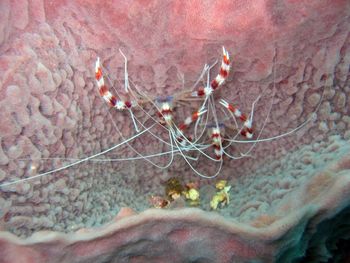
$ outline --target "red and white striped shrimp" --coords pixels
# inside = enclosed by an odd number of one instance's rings
[[[223,163],[224,156],[231,159],[240,159],[248,156],[257,143],[274,140],[294,133],[313,120],[310,118],[294,129],[285,133],[269,138],[260,138],[270,114],[273,104],[273,94],[270,107],[259,131],[255,125],[253,130],[253,118],[255,107],[262,95],[258,96],[252,104],[250,114],[245,115],[237,107],[223,99],[218,101],[223,108],[222,112],[216,108],[217,102],[213,95],[214,91],[223,86],[229,74],[231,68],[229,54],[223,46],[221,66],[219,72],[214,79],[210,80],[210,69],[215,66],[215,62],[212,66],[205,65],[199,78],[192,88],[162,99],[158,97],[153,98],[147,95],[129,80],[126,56],[120,51],[125,60],[125,79],[124,86],[129,100],[123,100],[116,90],[116,95],[112,94],[105,82],[100,58],[98,57],[95,64],[95,78],[100,96],[111,107],[117,110],[118,115],[128,111],[135,128],[136,133],[124,137],[113,118],[111,122],[122,140],[109,148],[100,152],[81,159],[75,160],[67,165],[31,176],[2,183],[1,187],[35,179],[58,172],[85,162],[95,160],[99,157],[127,145],[136,156],[108,159],[110,161],[122,161],[142,159],[161,169],[166,169],[172,164],[174,155],[181,155],[194,173],[204,178],[214,178],[220,173]],[[159,152],[149,153],[138,151],[131,143],[141,136],[150,136],[161,146]],[[176,108],[181,102],[181,107],[186,107],[188,112],[192,112],[192,107],[197,109],[177,125],[179,118],[176,114]],[[204,158],[217,165],[217,169],[210,174],[200,171],[201,166],[205,166]],[[238,148],[242,144],[251,144],[250,148],[245,151],[239,151],[238,157],[229,153],[229,148]],[[206,73],[207,78],[205,87],[193,91]],[[165,163],[156,163],[152,159],[165,156],[171,156]],[[214,147],[215,158],[206,153]],[[235,125],[231,132],[223,132],[224,128],[230,129],[233,122]],[[185,132],[189,134],[193,133],[193,140],[184,135]],[[236,137],[242,134],[245,138],[241,140]],[[132,111],[141,112],[136,117]],[[241,126],[237,124],[236,117],[241,122]],[[200,99],[195,104],[191,101],[195,99]],[[204,135],[209,130],[209,138]],[[198,156],[194,157],[188,153],[193,153]],[[161,120],[162,125],[159,124],[159,116]],[[209,127],[207,123],[214,123]],[[274,77],[276,66],[274,64]],[[194,167],[193,162],[198,165]]]

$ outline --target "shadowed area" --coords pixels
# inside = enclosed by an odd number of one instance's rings
[[[350,84],[349,80],[350,50],[350,4],[347,0],[281,1],[264,0],[252,1],[97,1],[5,1],[0,2],[0,71],[0,230],[0,255],[5,262],[124,262],[165,262],[170,258],[175,262],[289,262],[304,258],[305,262],[317,262],[331,258],[339,240],[347,240],[349,233],[349,194]],[[193,100],[190,94],[215,79],[220,69],[223,45],[230,55],[230,71],[224,83],[215,91],[207,109],[208,122],[202,121],[186,130],[186,136],[195,138],[187,143],[192,147],[181,156],[178,145],[166,125],[160,125],[157,110],[166,96],[172,96],[174,120],[178,126],[204,102]],[[95,74],[95,61],[100,57],[106,84],[122,101],[134,100],[133,94],[125,92],[124,53],[127,60],[127,70],[130,89],[143,99],[132,111],[111,109],[100,96]],[[222,98],[238,107],[248,117],[254,115],[252,143],[234,127],[234,120],[220,104]],[[169,200],[168,181],[174,177],[183,185],[194,185],[200,195],[200,203],[189,202],[183,194],[175,201]],[[220,125],[224,153],[219,161],[215,158],[209,130],[215,118]],[[211,201],[217,190],[214,185],[220,180],[227,180],[228,197],[214,210]],[[165,209],[151,209],[150,196],[167,199],[170,203]],[[202,139],[196,145],[197,131],[203,131]],[[50,172],[76,162],[72,167],[55,172]],[[209,71],[202,71],[205,64],[212,66]],[[132,117],[139,121],[137,132]],[[203,153],[192,145],[203,146]],[[199,175],[215,176],[208,180]],[[21,179],[26,181],[6,185]]]

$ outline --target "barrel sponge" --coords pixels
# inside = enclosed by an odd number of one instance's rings
[[[260,217],[264,224],[257,224],[257,221],[246,224],[195,208],[183,208],[175,210],[150,209],[138,214],[128,208],[122,209],[115,219],[108,224],[99,228],[81,229],[74,233],[66,234],[50,231],[40,231],[26,239],[21,239],[7,232],[0,232],[0,256],[4,263],[24,260],[24,262],[83,262],[215,262],[219,263],[232,262],[293,262],[301,258],[307,262],[318,262],[329,259],[336,248],[339,240],[348,238],[350,231],[350,169],[344,169],[344,163],[349,163],[349,159],[340,161],[338,166],[330,168],[327,172],[313,178],[294,193],[285,197],[287,203],[298,195],[306,196],[305,202],[292,204],[287,210],[284,204],[274,211],[276,215],[270,215],[270,219],[266,216]],[[315,197],[314,187],[322,190]]]

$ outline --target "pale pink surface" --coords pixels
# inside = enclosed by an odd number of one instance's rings
[[[226,160],[220,178],[228,178],[237,183],[233,198],[237,200],[224,214],[233,216],[243,222],[250,221],[275,208],[290,190],[297,190],[316,172],[310,167],[320,153],[327,160],[340,158],[349,152],[338,146],[350,139],[349,92],[350,39],[349,34],[349,1],[327,1],[185,1],[117,1],[105,3],[100,1],[24,1],[0,1],[0,70],[1,74],[0,107],[0,178],[1,182],[20,177],[32,166],[34,175],[39,163],[17,161],[21,158],[41,158],[50,157],[81,158],[103,150],[121,141],[108,116],[108,109],[99,98],[94,81],[93,66],[96,56],[100,56],[112,79],[123,79],[123,60],[117,49],[122,49],[129,59],[129,76],[149,94],[158,95],[170,94],[183,88],[179,74],[183,73],[186,88],[193,84],[205,63],[211,63],[217,59],[223,44],[232,56],[232,73],[227,84],[220,91],[222,97],[233,99],[247,112],[252,102],[264,88],[276,83],[277,92],[272,113],[262,136],[268,137],[288,131],[304,121],[315,110],[324,89],[325,93],[316,121],[293,136],[258,145],[253,157],[242,161]],[[195,176],[181,159],[177,159],[168,171],[159,170],[142,161],[107,164],[87,164],[31,182],[4,189],[0,193],[0,205],[6,217],[5,227],[21,235],[28,235],[34,230],[47,229],[61,231],[71,231],[112,220],[114,211],[126,205],[141,210],[147,205],[146,195],[164,191],[160,183],[170,176],[185,176],[185,180],[196,180]],[[264,95],[255,113],[256,127],[261,127],[272,98]],[[129,117],[112,111],[113,118],[126,136],[134,132]],[[309,148],[302,149],[287,162],[273,161],[296,146],[309,144]],[[150,152],[159,150],[149,136],[143,139],[150,142],[136,141],[134,147]],[[56,168],[63,164],[43,161],[42,170]],[[326,208],[345,206],[347,199],[338,199]],[[121,148],[118,157],[132,153],[128,148]],[[336,133],[340,138],[329,137]],[[273,77],[274,60],[276,73]],[[286,176],[287,170],[293,171]]]

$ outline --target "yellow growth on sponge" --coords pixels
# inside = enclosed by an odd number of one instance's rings
[[[210,207],[214,210],[216,210],[219,204],[221,205],[221,208],[228,204],[229,204],[229,192],[232,186],[224,186],[222,190],[216,193],[213,197],[210,203]],[[217,186],[218,184],[216,184],[216,189],[217,188],[219,189]],[[226,185],[226,181],[225,180],[225,185]]]

